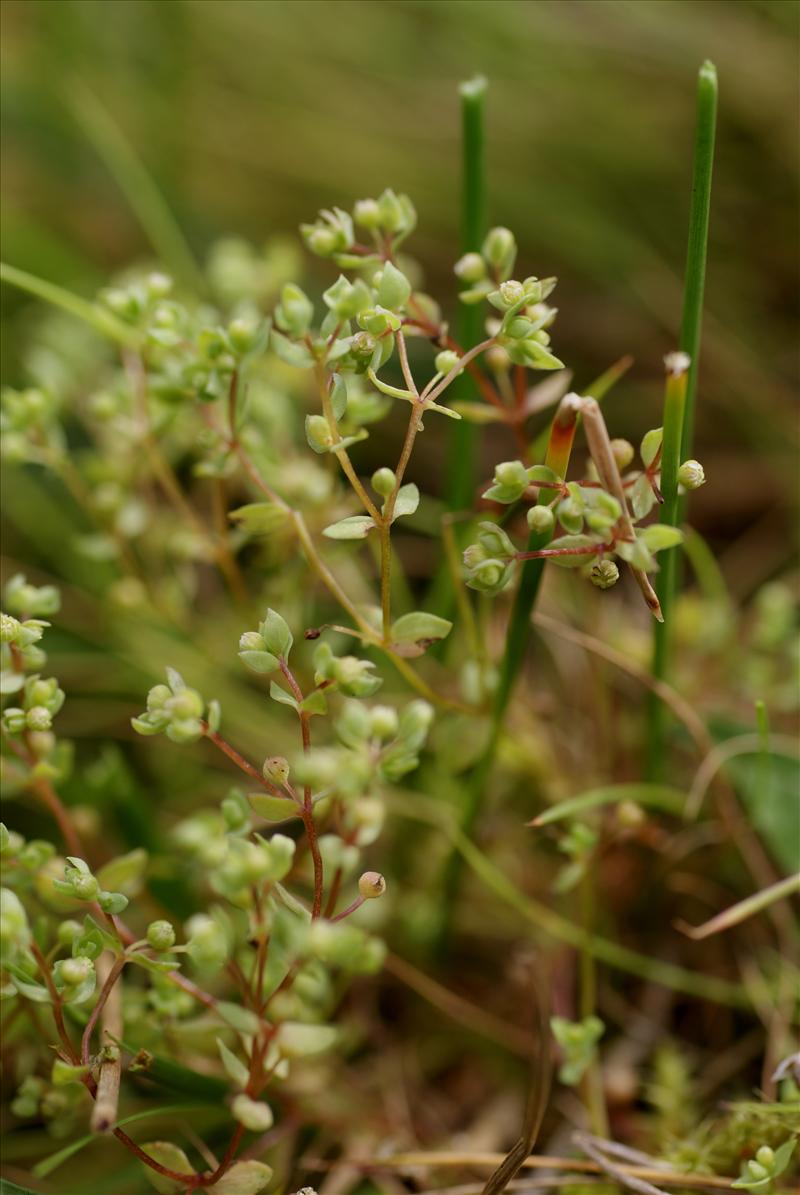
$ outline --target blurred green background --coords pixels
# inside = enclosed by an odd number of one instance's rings
[[[459,128],[457,83],[477,71],[490,77],[489,155],[492,222],[509,224],[518,235],[524,271],[560,277],[558,349],[582,383],[627,351],[637,362],[610,405],[615,433],[636,436],[653,423],[659,402],[662,354],[674,345],[678,326],[690,183],[695,75],[704,57],[716,61],[721,88],[697,450],[712,479],[695,502],[695,522],[723,554],[723,567],[735,591],[745,598],[787,563],[796,465],[795,360],[798,5],[788,0],[337,0],[3,0],[3,258],[89,295],[115,269],[150,253],[141,230],[77,120],[70,99],[77,84],[90,89],[138,149],[200,255],[224,232],[261,242],[276,231],[291,232],[320,207],[392,187],[409,191],[420,210],[420,228],[410,248],[431,265],[430,290],[452,294],[449,271],[458,247]],[[20,382],[13,337],[5,328],[5,381]],[[11,320],[25,300],[8,294],[5,305]]]

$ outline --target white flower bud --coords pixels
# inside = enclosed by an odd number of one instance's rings
[[[622,438],[616,438],[611,440],[611,447],[613,455],[619,470],[621,471],[627,468],[631,463],[634,457],[634,447],[630,442]]]
[[[146,936],[148,944],[156,951],[167,951],[175,944],[176,938],[175,930],[169,921],[161,919],[150,923],[147,929]]]
[[[371,479],[371,485],[374,491],[384,497],[388,497],[394,489],[396,484],[396,475],[389,467],[382,467],[374,472]]]
[[[590,573],[590,581],[597,587],[601,589],[606,589],[611,587],[618,581],[619,575],[619,570],[617,566],[613,561],[608,560],[604,560],[595,563],[591,568]]]
[[[678,481],[686,490],[694,490],[700,488],[706,481],[704,470],[701,464],[697,460],[691,459],[684,462],[680,467],[678,473]]]
[[[540,534],[548,533],[553,530],[554,522],[554,516],[552,510],[547,506],[536,505],[529,509],[526,516],[528,526],[531,531]]]
[[[446,375],[458,365],[460,359],[458,354],[450,350],[444,350],[436,355],[434,364],[437,372]]]
[[[471,252],[462,256],[454,265],[454,273],[462,282],[473,284],[483,280],[486,276],[486,263],[479,253]]]
[[[369,871],[362,874],[359,879],[358,884],[359,895],[366,900],[379,898],[386,892],[386,882],[384,877],[379,873],[373,871]]]

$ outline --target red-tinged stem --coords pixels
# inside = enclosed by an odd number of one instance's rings
[[[32,940],[30,948],[49,993],[51,999],[53,1015],[59,1038],[72,1064],[76,1065],[80,1064],[80,1057],[73,1046],[66,1029],[63,1017],[63,1002],[55,986],[51,971],[38,945]]]
[[[330,919],[336,922],[343,920],[349,916],[364,904],[365,900],[364,896],[358,896],[346,909]]]
[[[266,779],[258,769],[247,760],[230,744],[216,732],[210,729],[207,723],[203,722],[205,736],[233,762],[242,771],[273,796],[283,797],[287,795]]]
[[[535,559],[576,555],[593,555],[606,548],[606,545],[594,545],[582,547],[545,549],[519,552],[514,554],[514,558],[521,561]]]
[[[116,982],[128,960],[124,955],[116,959],[110,970],[97,1001],[84,1030],[81,1046],[81,1060],[84,1065],[88,1064],[90,1055],[91,1038],[95,1026]]]
[[[314,889],[311,916],[313,920],[320,917],[322,909],[324,878],[323,865],[314,818],[311,786],[305,785],[304,789],[301,815],[307,835],[314,870]],[[310,720],[308,713],[300,708],[304,695],[285,659],[280,658],[280,668],[298,704],[298,714],[300,721],[303,752],[307,754],[311,747]]]

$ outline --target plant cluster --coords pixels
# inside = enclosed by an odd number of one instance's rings
[[[54,727],[65,698],[40,646],[59,607],[58,591],[15,577],[6,585],[2,632],[3,731],[8,785],[37,797],[58,823],[59,844],[3,829],[3,996],[43,1034],[25,1062],[11,1111],[22,1121],[43,1120],[55,1136],[71,1136],[83,1122],[118,1137],[158,1190],[253,1195],[267,1186],[271,1169],[258,1158],[285,1120],[307,1058],[352,1048],[350,1030],[336,1021],[348,979],[380,969],[386,948],[358,911],[386,892],[386,880],[369,864],[386,815],[385,794],[419,765],[436,709],[485,714],[497,685],[497,670],[476,630],[476,604],[462,586],[493,596],[511,588],[529,560],[576,566],[601,590],[614,586],[625,564],[657,619],[662,613],[650,577],[683,534],[671,523],[647,521],[661,501],[663,429],[646,433],[635,468],[632,444],[609,436],[599,403],[620,369],[575,395],[552,344],[554,278],[514,277],[517,244],[509,229],[495,228],[454,266],[463,304],[488,304],[483,340],[469,348],[454,340],[439,303],[423,290],[420,265],[400,251],[417,223],[412,201],[389,190],[301,226],[305,245],[339,272],[316,304],[284,271],[287,261],[228,243],[214,250],[205,294],[189,295],[161,271],[123,277],[80,313],[120,349],[87,384],[77,363],[45,347],[33,364],[43,384],[2,398],[3,452],[13,462],[45,467],[61,478],[91,525],[78,546],[88,563],[108,568],[108,592],[116,607],[144,620],[152,610],[177,627],[215,569],[231,594],[238,639],[229,648],[299,733],[296,751],[252,760],[233,745],[223,700],[205,695],[171,665],[130,724],[137,735],[170,739],[164,751],[208,744],[237,768],[239,785],[172,825],[171,846],[197,900],[188,917],[154,908],[144,850],[97,862],[84,852],[79,827],[57,791],[73,769],[73,752]],[[431,598],[416,610],[392,537],[424,513],[425,497],[406,478],[417,438],[435,415],[505,426],[518,446],[518,458],[497,464],[461,564],[451,522],[440,526],[455,604]],[[194,1161],[172,1140],[134,1141],[118,1121],[122,1074],[155,1082],[190,1068],[216,1085],[233,1124],[218,1156],[198,1147]],[[280,571],[302,558],[334,611],[321,626],[288,619],[250,593],[244,561],[257,552]],[[551,1028],[563,1055],[561,1080],[575,1086],[591,1076],[604,1023],[591,1013],[576,1022],[554,1017]],[[399,405],[408,417],[396,455],[363,479],[350,453]],[[584,881],[597,836],[574,820],[560,843],[569,861],[558,882],[563,893]],[[784,1161],[763,1146],[741,1184],[763,1192]],[[456,684],[435,674],[437,648],[454,630],[453,604],[459,612]],[[686,491],[704,483],[702,465],[670,454],[670,467]],[[389,668],[399,673],[414,697],[373,701]],[[590,461],[578,480],[568,479],[572,445],[582,423]],[[80,391],[78,450],[64,414],[69,387]],[[471,374],[484,402],[452,400],[452,383]],[[689,359],[677,353],[667,359],[668,385],[684,386]],[[352,586],[352,550],[349,540],[368,562]],[[229,488],[249,489],[248,501],[229,510]],[[551,380],[529,388],[527,371],[555,371]],[[526,549],[514,543],[518,524],[529,531]],[[197,489],[210,496],[211,513],[193,500]],[[532,426],[545,413],[544,440]],[[362,580],[375,562],[371,590]],[[297,450],[299,425],[308,447]]]

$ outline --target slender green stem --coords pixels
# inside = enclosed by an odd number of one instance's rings
[[[686,409],[682,438],[682,460],[691,455],[694,430],[694,417],[700,350],[707,253],[718,92],[716,67],[707,60],[701,67],[698,78],[697,111],[691,205],[682,318],[679,341],[680,349],[689,355],[691,362],[687,386]]]
[[[519,584],[513,603],[507,631],[505,648],[494,698],[489,737],[483,753],[466,782],[462,826],[465,833],[469,836],[477,820],[493,765],[503,723],[515,682],[525,659],[531,626],[531,617],[538,593],[546,561],[542,558],[529,558],[523,562]],[[551,424],[544,462],[560,477],[566,477],[576,432],[580,422],[579,402],[574,395],[567,395],[561,401]],[[438,946],[443,947],[459,888],[464,864],[461,856],[455,850],[448,859],[445,876]],[[600,403],[615,382],[629,369],[630,359],[624,358],[588,386],[583,393]],[[531,532],[526,549],[532,552],[543,550],[551,538],[549,534]],[[538,502],[548,501],[548,491],[542,490]]]
[[[479,251],[485,233],[486,217],[486,194],[484,141],[486,80],[480,76],[462,84],[460,88],[462,127],[462,202],[461,253]],[[475,481],[476,426],[464,420],[454,423],[450,436],[447,464],[447,505],[452,510],[462,509],[470,504]],[[459,339],[464,349],[469,349],[480,340],[484,314],[482,305],[462,305],[458,317]],[[460,399],[478,398],[477,391],[472,378],[466,373],[458,379],[456,395]]]
[[[525,894],[520,887],[489,859],[454,823],[446,811],[410,793],[402,793],[391,799],[393,814],[433,825],[447,836],[456,850],[483,885],[545,935],[569,945],[578,950],[587,949],[594,958],[610,967],[678,991],[734,1007],[747,1007],[750,1001],[741,986],[732,982],[637,952],[630,948],[594,933],[589,933],[545,904]]]
[[[0,263],[0,280],[63,310],[88,324],[105,337],[124,345],[135,346],[139,343],[139,336],[135,329],[121,321],[98,305],[83,298],[55,284],[5,263]]]
[[[467,836],[471,835],[479,814],[495,758],[501,730],[514,684],[525,656],[530,630],[530,617],[540,585],[545,563],[544,558],[526,559],[522,564],[520,582],[515,595],[506,636],[506,645],[494,698],[489,737],[483,753],[468,778],[465,786],[461,826]],[[563,478],[567,470],[578,419],[574,406],[568,399],[563,399],[553,420],[546,459],[547,465]],[[441,921],[439,928],[439,947],[443,948],[460,886],[464,863],[461,855],[454,850],[449,857],[445,871]],[[552,537],[547,533],[532,532],[528,541],[528,551],[542,550]]]
[[[145,166],[106,108],[82,83],[71,89],[71,104],[75,117],[115,181],[159,257],[179,281],[203,294],[206,289],[205,282],[178,222]]]
[[[681,351],[689,356],[688,375],[685,380],[685,400],[681,415],[676,467],[691,455],[699,359],[706,266],[718,88],[715,66],[707,61],[701,66],[698,81],[692,188],[682,316],[679,343]],[[658,591],[665,623],[655,627],[652,672],[655,679],[665,680],[669,665],[670,629],[669,624],[677,588],[680,555],[676,548],[662,556]],[[647,763],[648,775],[652,780],[663,773],[667,722],[667,711],[656,696],[651,695],[648,704]],[[675,525],[683,520],[685,501],[680,501],[675,493],[670,509],[670,521]],[[665,474],[662,461],[662,493],[664,489]],[[667,433],[667,414],[665,410],[665,441]],[[666,513],[662,508],[662,521],[666,521]]]

